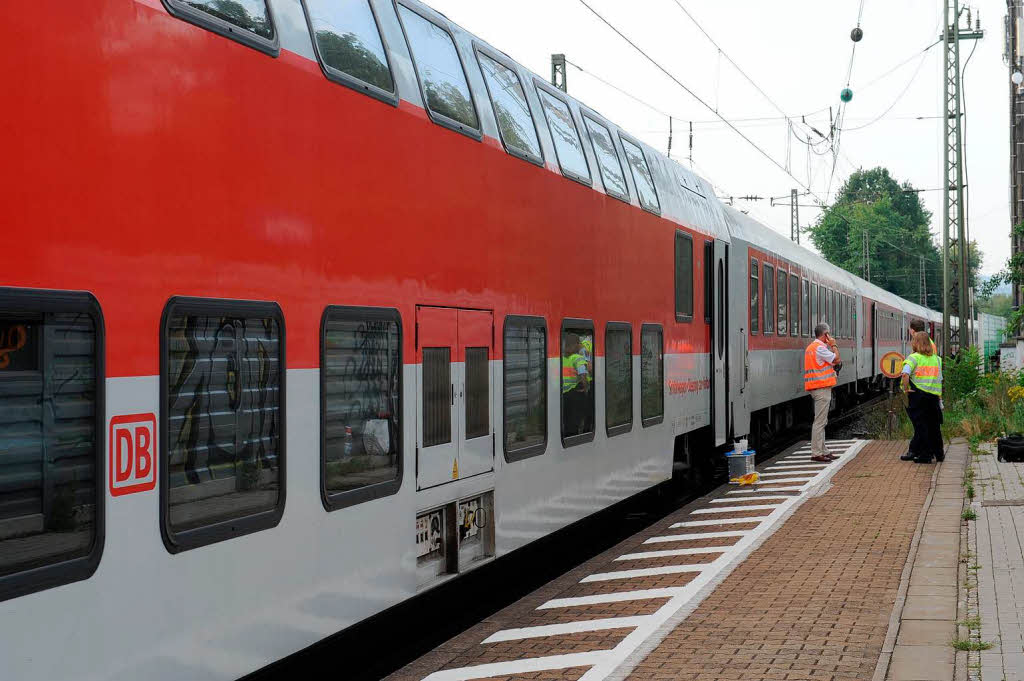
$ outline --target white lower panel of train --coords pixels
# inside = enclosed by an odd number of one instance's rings
[[[417,492],[415,432],[420,407],[416,398],[416,365],[404,366],[404,478],[398,493],[329,513],[323,508],[320,491],[319,371],[290,369],[287,374],[286,431],[286,506],[279,526],[172,555],[161,540],[158,489],[113,498],[107,489],[104,551],[92,578],[0,602],[0,653],[5,681],[66,679],[167,680],[236,679],[430,588],[419,584],[415,531],[418,512],[482,493],[494,492],[494,552],[498,557],[671,477],[674,436],[684,422],[689,431],[708,422],[707,355],[665,356],[665,419],[645,428],[640,419],[640,358],[633,357],[633,423],[631,431],[611,438],[605,435],[603,357],[597,363],[595,440],[563,450],[559,436],[560,360],[548,359],[548,447],[543,455],[507,464],[502,453],[502,362],[491,362],[491,404],[496,444],[493,471]],[[107,379],[107,421],[119,414],[159,413],[159,377]],[[689,382],[695,389],[673,394],[668,388],[669,379]]]

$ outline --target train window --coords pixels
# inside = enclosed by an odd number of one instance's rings
[[[594,437],[595,391],[593,367],[594,363],[594,325],[590,320],[567,319],[562,322],[561,337],[561,434],[563,446],[567,447],[592,441]]]
[[[775,327],[775,305],[776,307],[775,294],[774,269],[772,265],[765,263],[763,276],[764,322],[764,334],[774,333]]]
[[[171,15],[274,56],[279,53],[279,43],[271,11],[266,0],[163,0],[168,11]]]
[[[375,14],[368,0],[355,0],[344,2],[335,2],[331,0],[302,0],[317,56],[326,76],[330,79],[393,103],[397,103],[396,91],[386,50]]]
[[[276,303],[177,297],[170,300],[163,312],[161,343],[160,505],[162,537],[168,550],[175,553],[277,525],[285,503],[285,435],[284,431],[285,335],[282,312]]]
[[[796,275],[791,273],[789,282],[790,302],[790,336],[799,336],[800,316],[800,278]]]
[[[751,335],[757,335],[759,332],[759,261],[755,259],[751,259],[750,264],[749,303],[750,321],[750,331]]]
[[[628,202],[629,196],[621,164],[610,133],[606,127],[584,114],[583,118],[590,137],[600,173],[606,192],[612,196]]]
[[[326,510],[334,510],[397,492],[401,481],[402,387],[401,320],[398,310],[331,306],[326,308],[321,323],[320,349],[321,443],[321,494]]]
[[[539,164],[542,163],[541,150],[535,125],[521,81],[515,71],[482,52],[478,48],[477,57],[495,114],[501,139],[507,151],[511,154]]]
[[[606,325],[605,348],[605,392],[606,428],[608,437],[628,432],[632,429],[632,399],[633,395],[632,382],[632,336],[631,325],[624,323],[610,322]]]
[[[641,420],[644,427],[655,425],[662,422],[664,417],[664,389],[663,384],[664,366],[664,347],[663,330],[660,325],[650,324],[643,324],[641,330]]]
[[[503,398],[504,420],[504,448],[506,461],[511,462],[542,454],[546,450],[547,437],[547,327],[545,319],[539,317],[507,316],[504,323]]]
[[[704,322],[709,325],[712,321],[713,311],[712,307],[713,281],[713,270],[714,250],[713,241],[707,239],[704,243],[704,259],[703,263],[704,271]]]
[[[693,317],[693,241],[692,236],[678,229],[675,234],[675,316],[677,322],[690,322]]]
[[[461,59],[450,32],[404,4],[398,4],[398,13],[406,36],[426,107],[434,121],[475,137],[479,137],[479,121]]]
[[[103,545],[104,426],[105,422],[103,324],[100,308],[91,294],[0,288],[0,600],[88,578],[95,571]]]
[[[805,338],[810,335],[811,325],[811,313],[809,289],[809,281],[803,278],[802,283],[802,334]]]
[[[537,90],[548,124],[561,170],[565,176],[586,184],[591,184],[590,172],[577,128],[568,104],[550,92],[538,83]]]
[[[824,286],[817,287],[818,291],[817,292],[817,305],[816,324],[821,323],[827,323],[826,290]]]
[[[778,316],[777,329],[778,335],[783,336],[787,335],[787,302],[788,298],[787,283],[787,273],[780,267],[777,272],[777,300]]]
[[[646,210],[656,213],[660,213],[660,207],[654,182],[646,159],[640,146],[619,135],[637,189],[641,205]]]

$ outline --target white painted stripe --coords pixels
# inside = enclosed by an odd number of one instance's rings
[[[782,500],[794,498],[792,495],[761,495],[763,496],[752,497],[748,499],[736,499],[722,498],[711,500],[711,503],[735,503],[739,501],[750,501],[768,499],[780,499]],[[775,490],[766,490],[770,492]]]
[[[613,650],[596,651],[532,658],[449,669],[434,672],[424,678],[423,681],[467,681],[491,677],[583,666],[591,666],[613,660]]]
[[[663,543],[678,541],[718,538],[743,537],[749,533],[749,531],[722,531],[720,532],[690,533],[684,534],[659,536],[649,538],[642,543],[646,544]]]
[[[664,587],[666,588],[650,589],[622,592],[556,599],[549,600],[537,608],[538,610],[568,607],[572,607],[650,599],[665,598],[670,598],[680,593],[684,587]]]
[[[769,472],[760,473],[760,477],[768,478],[777,477],[794,476],[805,475],[808,477],[812,477],[818,473],[812,470],[803,472],[799,471]]]
[[[755,517],[751,518],[716,519],[710,520],[688,521],[673,523],[670,528],[690,527],[711,526],[722,524],[735,524],[752,522],[756,523],[760,522],[761,517]]]
[[[608,572],[590,575],[582,579],[579,583],[585,583],[601,581],[608,581],[618,579],[628,579],[662,575],[701,572],[716,564],[715,562],[697,565],[677,565]]]
[[[782,491],[789,491],[798,492],[803,490],[805,486],[790,486],[786,487],[778,487],[767,489],[732,490],[726,493],[729,494],[734,495],[743,494],[755,494]]]
[[[813,463],[801,464],[797,463],[768,466],[765,470],[783,470],[802,469],[806,470],[821,469],[831,464],[823,463],[811,462]]]
[[[770,480],[759,480],[754,483],[756,485],[790,483],[795,482],[804,483],[808,482],[808,478],[790,477],[781,478]]]
[[[577,621],[548,625],[535,626],[502,630],[493,634],[481,643],[484,644],[544,637],[621,628],[635,628],[644,623],[648,616],[634,616]]]
[[[702,547],[632,553],[624,555],[614,559],[615,561],[647,559],[674,556],[697,555],[723,553],[729,550],[731,546],[719,546],[715,547]]]
[[[774,510],[779,504],[756,504],[758,505],[736,506],[706,508],[698,509],[691,512],[691,514],[707,514],[728,513],[740,511],[759,510]]]

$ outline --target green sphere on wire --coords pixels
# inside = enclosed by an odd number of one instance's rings
[[[840,98],[842,102],[847,103],[852,100],[853,93],[850,88],[844,88],[840,94]]]

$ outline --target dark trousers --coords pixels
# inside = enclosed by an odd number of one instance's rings
[[[576,389],[562,393],[562,437],[568,437],[588,432],[584,428],[584,421],[586,417],[586,410],[588,405],[586,392]]]
[[[942,415],[939,397],[919,390],[912,390],[908,395],[907,413],[914,427],[914,435],[910,445],[910,453],[918,460],[929,461],[933,458],[942,459],[944,451],[941,429]]]

